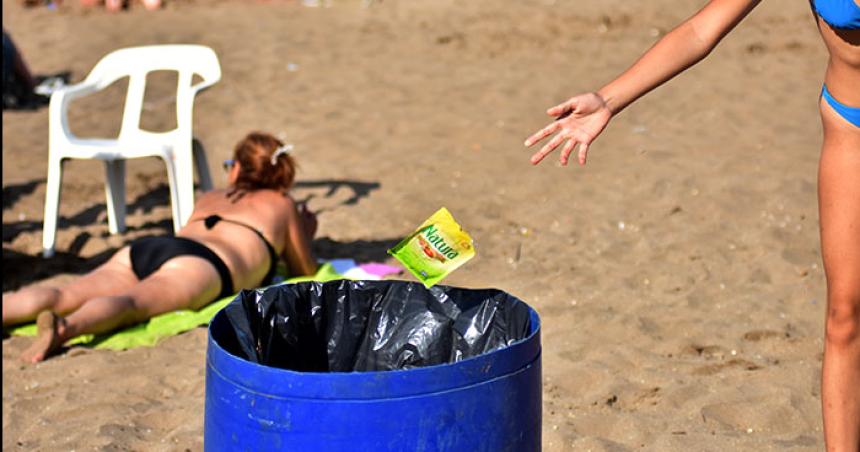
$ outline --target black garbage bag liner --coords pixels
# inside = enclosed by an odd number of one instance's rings
[[[524,302],[502,291],[493,289],[464,289],[438,285],[428,289],[417,283],[402,281],[360,281],[338,280],[325,283],[311,282],[281,285],[262,290],[243,290],[224,310],[232,328],[219,342],[228,352],[246,360],[268,366],[308,372],[339,372],[405,369],[454,362],[505,347],[526,337],[529,331],[529,311]]]

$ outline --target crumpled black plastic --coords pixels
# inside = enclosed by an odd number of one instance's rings
[[[281,285],[262,290],[243,290],[224,310],[233,332],[218,340],[219,344],[232,354],[249,361],[268,366],[307,372],[339,372],[405,369],[454,362],[505,347],[528,336],[529,327],[529,307],[515,297],[497,289],[465,289],[437,285],[427,289],[421,284],[404,281],[360,281],[338,280],[325,283],[311,282]]]

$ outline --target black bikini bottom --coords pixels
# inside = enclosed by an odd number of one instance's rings
[[[221,280],[221,291],[216,300],[233,294],[233,286],[230,272],[223,260],[209,248],[198,242],[184,237],[168,236],[157,236],[155,237],[145,237],[134,241],[130,247],[130,257],[132,270],[140,281],[155,272],[166,262],[175,257],[187,255],[200,257],[211,263],[217,271]]]

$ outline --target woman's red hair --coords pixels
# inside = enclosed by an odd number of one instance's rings
[[[280,153],[273,164],[272,159],[273,154],[280,148],[284,146],[282,142],[270,134],[261,132],[251,132],[237,144],[234,150],[234,160],[240,165],[240,171],[233,189],[238,192],[265,189],[287,191],[293,184],[296,171],[296,163],[292,156],[287,153]]]

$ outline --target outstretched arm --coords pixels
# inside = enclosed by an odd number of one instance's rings
[[[703,9],[671,31],[659,41],[627,70],[614,80],[602,88],[598,92],[614,115],[643,95],[700,61],[712,51],[723,37],[730,32],[761,0],[711,0]]]
[[[760,0],[711,0],[705,7],[667,34],[618,77],[595,92],[578,95],[561,104],[547,110],[547,114],[557,119],[527,139],[524,145],[531,146],[554,133],[559,132],[530,159],[535,165],[564,142],[560,159],[565,166],[575,146],[579,143],[579,163],[585,165],[588,147],[606,126],[612,117],[637,99],[701,60],[758,4]]]

